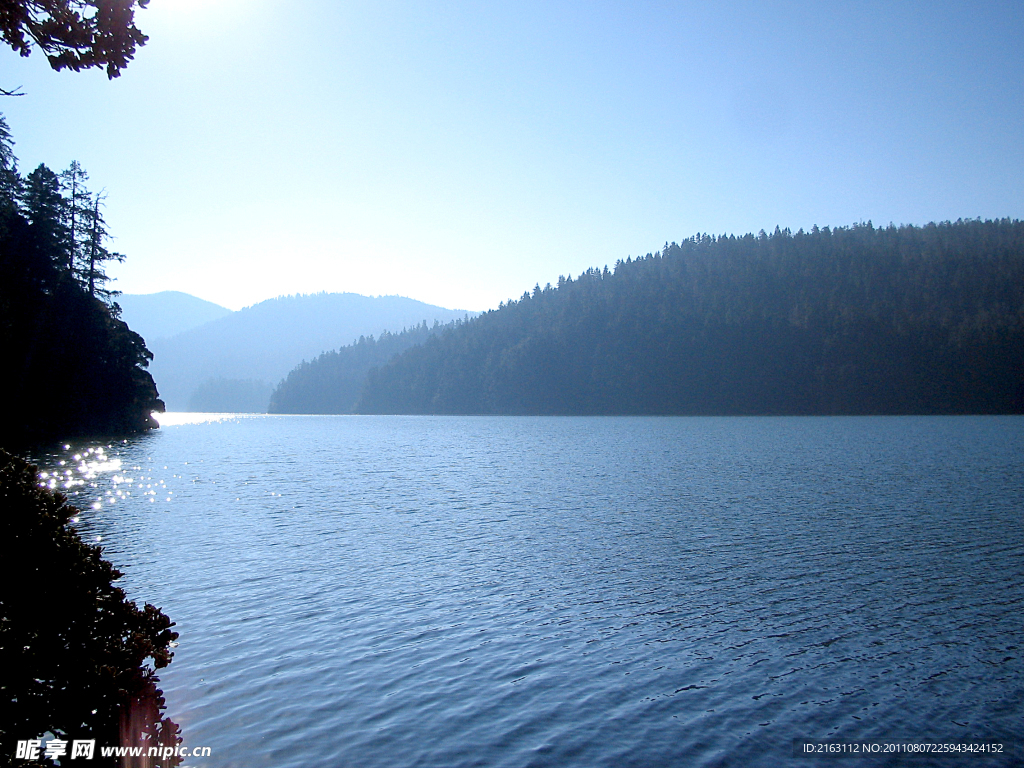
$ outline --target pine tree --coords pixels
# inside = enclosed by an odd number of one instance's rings
[[[105,284],[109,279],[103,268],[103,263],[109,261],[123,262],[125,258],[122,254],[110,252],[104,244],[110,236],[101,212],[105,194],[100,193],[93,196],[93,204],[89,217],[87,238],[83,257],[82,272],[86,288],[91,296],[96,296],[108,300],[119,293],[105,288]]]
[[[86,185],[89,178],[87,173],[77,161],[73,161],[68,169],[60,174],[61,185],[65,196],[64,222],[68,232],[69,246],[65,268],[69,274],[81,280],[80,265],[82,261],[82,255],[86,248],[90,231],[89,220],[92,216],[93,204],[92,196]]]
[[[22,210],[32,229],[36,246],[57,263],[53,265],[62,270],[68,264],[70,244],[70,236],[64,219],[65,201],[61,193],[60,177],[44,164],[40,165],[26,177],[21,192]]]
[[[20,177],[17,170],[17,162],[13,149],[14,142],[10,134],[9,128],[4,117],[0,114],[0,213],[5,212],[9,213],[16,210],[18,193],[20,188]]]

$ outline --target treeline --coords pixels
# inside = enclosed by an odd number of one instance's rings
[[[455,322],[442,326],[436,319],[432,328],[424,321],[418,325],[395,334],[385,331],[376,338],[362,336],[350,346],[324,353],[310,362],[304,362],[290,372],[271,395],[269,413],[300,413],[343,414],[354,413],[370,370],[385,364],[398,354],[425,341],[444,329],[457,327]]]
[[[1024,222],[1006,219],[878,228],[871,225],[729,236],[698,235],[655,253],[540,287],[467,323],[448,328],[369,372],[355,411],[366,413],[471,414],[935,414],[1024,412]]]
[[[87,190],[88,175],[77,162],[59,175],[43,164],[24,177],[19,173],[8,126],[0,115],[0,360],[5,368],[0,389],[0,444],[10,446],[30,441],[81,434],[124,433],[156,427],[150,412],[164,409],[151,376],[145,369],[152,357],[141,338],[122,321],[104,270],[106,262],[124,259],[107,248],[109,237],[102,214],[103,196]]]

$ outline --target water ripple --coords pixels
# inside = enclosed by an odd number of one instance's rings
[[[892,741],[1022,737],[1024,601],[1024,418],[738,419],[608,419],[349,417],[218,417],[172,419],[158,432],[123,443],[72,445],[40,458],[48,474],[41,480],[72,494],[84,509],[79,525],[122,568],[130,595],[163,606],[182,632],[174,663],[162,673],[170,710],[191,745],[212,745],[215,764],[225,766],[733,766],[816,765],[816,759],[790,757],[793,738]],[[1020,765],[1020,752],[984,765]]]

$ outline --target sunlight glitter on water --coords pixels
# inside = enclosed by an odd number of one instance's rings
[[[167,412],[163,413],[153,412],[152,415],[161,427],[189,425],[219,422],[258,417],[264,414],[236,413],[213,413],[191,412]]]
[[[142,469],[141,465],[125,468],[120,457],[108,455],[107,450],[114,449],[113,445],[104,446],[100,445],[78,450],[64,444],[62,455],[66,454],[67,458],[52,456],[40,463],[51,468],[39,472],[40,486],[77,496],[77,489],[95,489],[87,494],[95,499],[87,504],[91,510],[100,510],[103,506],[127,500],[134,494],[155,503],[159,494],[168,503],[172,498],[174,492],[166,488],[166,481],[138,474]]]
[[[76,453],[68,459],[62,459],[57,462],[59,469],[40,472],[41,485],[52,490],[66,490],[85,485],[90,481],[96,480],[101,474],[120,471],[122,465],[119,457],[107,457],[104,446],[95,446]],[[64,445],[64,451],[70,451],[70,446]]]

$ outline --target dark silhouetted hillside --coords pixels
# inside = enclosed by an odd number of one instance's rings
[[[643,257],[561,280],[432,337],[369,373],[357,410],[364,413],[513,414],[895,414],[1024,413],[1024,222],[967,220],[954,223],[878,228],[869,225],[744,237],[700,235]]]
[[[150,413],[163,408],[150,374],[145,370],[151,356],[142,338],[119,319],[103,269],[104,262],[124,258],[107,250],[108,237],[102,215],[102,196],[89,193],[84,183],[88,177],[77,163],[60,175],[41,165],[23,178],[17,170],[6,124],[0,116],[0,360],[4,366],[0,382],[0,445],[8,446],[81,434],[129,433],[157,426]]]

